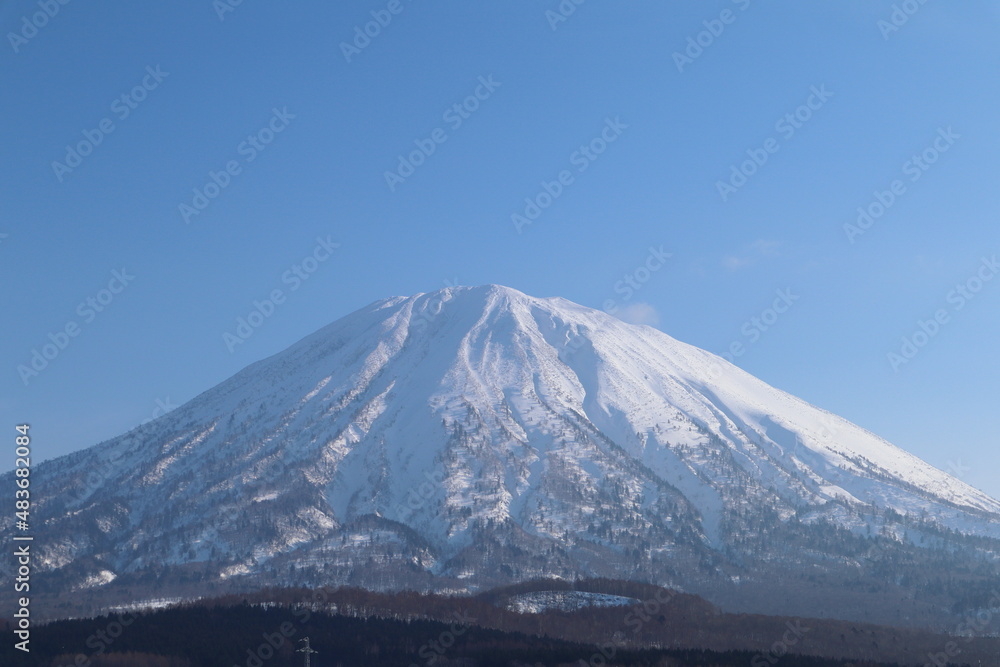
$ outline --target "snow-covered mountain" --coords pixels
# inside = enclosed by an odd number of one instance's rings
[[[838,591],[829,613],[847,615],[875,586],[887,602],[878,619],[889,620],[899,599],[928,610],[958,604],[996,575],[1000,548],[1000,502],[855,425],[766,384],[720,358],[649,327],[632,325],[560,298],[534,298],[506,287],[484,286],[385,299],[346,316],[272,357],[258,362],[172,412],[114,439],[44,464],[34,470],[36,542],[35,566],[66,591],[142,586],[168,596],[177,581],[234,582],[248,585],[339,583],[461,591],[533,577],[586,575],[642,579],[697,592],[733,608],[791,613],[816,603],[788,598],[803,587]],[[930,591],[934,569],[944,563],[960,572],[945,589]],[[0,495],[13,498],[13,476],[0,480]],[[861,582],[852,594],[843,581]]]

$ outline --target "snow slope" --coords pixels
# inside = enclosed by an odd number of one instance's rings
[[[768,385],[722,359],[649,327],[632,325],[560,298],[535,298],[505,287],[491,285],[385,299],[346,316],[280,353],[254,364],[172,412],[119,437],[35,468],[35,483],[47,490],[34,509],[45,525],[38,546],[41,568],[62,572],[75,587],[97,586],[156,567],[200,566],[201,576],[286,583],[318,579],[400,587],[445,580],[460,588],[535,576],[586,574],[668,580],[742,548],[740,558],[766,558],[744,546],[762,521],[828,522],[857,534],[887,528],[886,510],[923,523],[926,529],[895,530],[901,542],[934,533],[933,526],[993,539],[1000,538],[1000,502],[855,425]],[[0,483],[3,494],[14,485],[9,474]]]

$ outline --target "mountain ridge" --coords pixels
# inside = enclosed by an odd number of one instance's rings
[[[158,419],[94,447],[37,466],[34,477],[49,489],[34,509],[45,521],[39,551],[42,567],[63,584],[82,593],[166,569],[212,580],[294,584],[312,581],[464,591],[540,576],[619,576],[695,590],[717,600],[742,598],[731,582],[755,578],[754,566],[853,573],[859,554],[874,536],[897,542],[878,551],[901,559],[948,551],[952,533],[969,543],[968,563],[994,567],[1000,550],[1000,502],[916,458],[868,431],[770,386],[720,358],[649,327],[633,325],[558,297],[542,300],[509,288],[489,285],[384,299],[359,309],[235,375]]]

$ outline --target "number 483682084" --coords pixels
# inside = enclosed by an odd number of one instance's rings
[[[29,425],[22,424],[15,427],[18,434],[15,439],[16,448],[15,453],[16,457],[15,470],[17,488],[15,504],[15,515],[18,527],[23,530],[27,530],[27,525],[30,507],[30,438],[28,434]]]

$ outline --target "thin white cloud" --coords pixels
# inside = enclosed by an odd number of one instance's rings
[[[641,324],[657,327],[660,322],[659,314],[653,306],[647,303],[641,302],[636,302],[624,306],[617,311],[616,316],[623,321],[633,324]]]
[[[736,271],[748,267],[753,263],[750,259],[738,257],[730,255],[723,258],[722,263],[725,268],[731,271]]]
[[[779,256],[779,250],[781,243],[777,241],[762,239],[758,239],[744,248],[741,252],[732,255],[728,255],[723,258],[722,263],[725,268],[730,271],[735,271],[747,268],[754,265],[763,259],[771,258]]]

